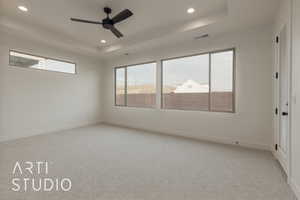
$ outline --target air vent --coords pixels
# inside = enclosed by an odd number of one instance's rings
[[[208,37],[210,36],[208,34],[205,34],[195,37],[196,41],[197,40]]]

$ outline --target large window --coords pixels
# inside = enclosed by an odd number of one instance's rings
[[[119,68],[115,70],[116,87],[115,91],[116,93],[115,97],[116,97],[115,101],[116,105],[125,106],[125,86],[126,88],[125,81],[125,74],[126,68]]]
[[[226,52],[211,53],[211,82],[210,105],[210,109],[213,111],[229,111],[227,112],[233,111],[233,84],[233,77],[234,71],[233,67],[234,63],[234,51],[224,51]]]
[[[208,53],[194,56],[164,60],[162,62],[162,74],[163,72],[162,81],[163,86],[162,89],[162,108],[167,109],[194,110],[230,112],[234,112],[234,86],[233,82],[234,76],[234,49],[224,51]]]
[[[73,63],[42,57],[23,53],[15,51],[10,51],[9,54],[9,62],[10,66],[14,66],[18,67],[36,69],[51,71],[62,72],[66,73],[75,74],[76,72],[76,65]]]
[[[148,63],[146,64],[142,64],[130,66],[122,67],[115,68],[115,104],[120,106],[139,107],[145,107],[150,108],[155,107],[156,103],[156,63]]]
[[[163,60],[163,103],[162,107],[168,109],[200,110],[209,110],[209,54],[204,54],[203,55],[167,60]]]
[[[159,90],[156,90],[156,76],[161,76],[161,109],[168,109],[204,111],[227,112],[235,112],[234,100],[235,95],[234,91],[235,59],[235,49],[229,49],[227,50],[210,52],[197,55],[162,60],[161,74],[156,74],[156,63],[149,63],[115,68],[115,105],[121,106],[138,107],[155,107],[156,103],[156,95]]]

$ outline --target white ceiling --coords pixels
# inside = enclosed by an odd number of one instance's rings
[[[154,48],[175,41],[193,40],[194,37],[206,33],[211,35],[261,24],[271,23],[275,14],[279,0],[113,0],[51,0],[47,1],[43,0],[0,0],[0,29],[18,35],[24,36],[47,43],[71,50],[99,57],[109,57],[130,52],[139,51],[146,48]],[[112,16],[126,8],[130,9],[135,14],[131,18],[115,26],[126,36],[119,40],[109,31],[104,29],[99,25],[76,23],[69,20],[72,17],[94,20],[100,20],[106,16],[101,9],[106,6],[110,6],[113,10]],[[30,11],[26,13],[22,12],[17,9],[17,5],[25,5]],[[197,11],[191,15],[187,14],[186,9],[193,6]],[[103,39],[107,40],[106,45],[99,42]]]

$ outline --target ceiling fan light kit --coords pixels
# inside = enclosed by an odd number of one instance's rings
[[[107,29],[111,31],[115,36],[119,38],[123,37],[123,34],[117,29],[116,29],[114,25],[123,21],[133,15],[133,13],[128,9],[126,9],[122,11],[112,18],[111,19],[109,15],[111,14],[112,10],[111,8],[105,6],[104,11],[107,15],[108,16],[101,21],[93,21],[81,19],[75,18],[71,18],[72,21],[85,23],[96,24],[102,25],[104,29]]]

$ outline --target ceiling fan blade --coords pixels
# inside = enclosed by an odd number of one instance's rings
[[[114,17],[113,16],[112,20],[114,24],[122,21],[133,15],[133,13],[128,9],[126,9],[122,11]]]
[[[84,23],[97,24],[103,24],[100,22],[87,20],[74,18],[71,18],[72,21],[80,22]]]
[[[112,25],[112,26],[109,27],[109,28],[114,35],[119,38],[124,36],[123,35],[123,34]]]

